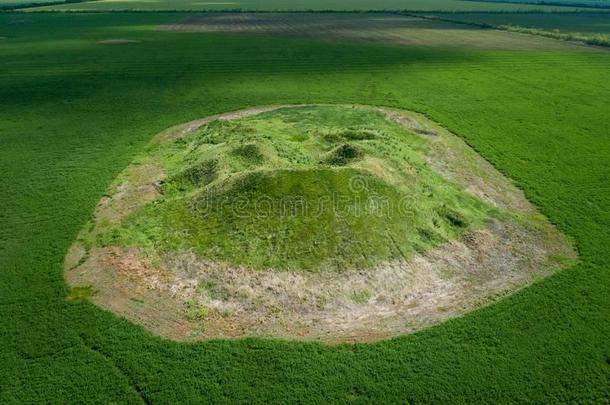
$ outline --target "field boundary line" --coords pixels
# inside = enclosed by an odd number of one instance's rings
[[[610,48],[610,39],[607,35],[601,34],[590,36],[568,33],[555,32],[534,28],[530,28],[507,24],[496,25],[487,23],[473,22],[433,15],[421,14],[417,12],[413,13],[397,13],[400,14],[431,21],[438,21],[464,25],[484,29],[491,29],[508,32],[518,33],[526,35],[538,36],[553,39],[600,48]],[[459,13],[462,14],[485,14],[483,13]],[[458,14],[449,12],[450,13],[437,13],[440,14]],[[608,13],[608,10],[603,13]]]

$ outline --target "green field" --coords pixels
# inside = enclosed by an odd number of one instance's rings
[[[603,12],[599,13],[588,13],[445,13],[433,15],[427,15],[428,18],[451,22],[458,22],[466,25],[499,29],[506,31],[539,36],[566,41],[579,42],[606,47],[610,46],[610,13]]]
[[[5,8],[19,6],[24,6],[35,3],[38,4],[52,3],[56,3],[58,1],[54,0],[42,0],[38,1],[30,0],[0,0],[0,7],[7,7]]]
[[[608,403],[610,374],[610,249],[609,130],[610,52],[560,43],[551,50],[505,46],[468,48],[458,36],[444,45],[370,44],[232,33],[172,32],[155,30],[158,24],[169,24],[187,16],[174,13],[0,14],[0,321],[0,403],[37,402],[276,402],[493,402]],[[418,333],[374,344],[332,346],[261,339],[184,344],[156,338],[142,328],[90,304],[65,300],[69,290],[63,278],[63,262],[66,251],[111,182],[157,133],[171,126],[216,113],[259,105],[293,103],[349,103],[378,105],[419,111],[464,138],[469,144],[515,182],[556,226],[575,240],[581,258],[578,264],[485,308]],[[105,44],[97,41],[124,37],[140,42]],[[89,8],[105,6],[101,3],[86,3]]]
[[[36,10],[146,10],[211,10],[278,11],[338,10],[345,11],[387,10],[452,11],[467,11],[480,10],[484,11],[519,10],[574,10],[574,7],[553,6],[522,4],[475,2],[458,0],[382,0],[378,1],[366,0],[241,0],[215,1],[179,0],[98,0],[73,4],[57,5],[36,8]]]
[[[610,34],[610,13],[595,13],[543,13],[527,14],[511,13],[493,14],[479,13],[475,14],[465,13],[451,13],[448,17],[454,20],[483,24],[487,24],[497,26],[515,26],[538,29],[548,31],[558,31],[562,33],[572,33],[584,35],[605,34]]]
[[[602,8],[610,8],[610,2],[607,0],[481,0],[484,1],[499,3],[514,3],[546,5],[554,5],[577,6],[581,7]],[[472,0],[465,0],[470,1]]]
[[[182,32],[235,33],[283,37],[313,38],[332,42],[365,43],[374,43],[434,47],[444,47],[450,46],[465,48],[531,50],[551,51],[552,50],[565,51],[570,47],[575,50],[591,51],[576,44],[568,44],[538,36],[525,36],[518,33],[508,33],[464,23],[458,24],[438,20],[436,16],[428,16],[429,19],[392,13],[315,13],[315,29],[312,25],[312,14],[302,13],[232,13],[204,13],[184,16],[168,24],[158,25],[159,30]],[[440,15],[445,20],[446,15]]]

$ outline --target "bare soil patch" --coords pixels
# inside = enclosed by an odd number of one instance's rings
[[[262,336],[320,340],[330,342],[363,342],[386,338],[413,331],[469,311],[492,300],[497,296],[529,283],[560,268],[563,263],[552,261],[555,256],[574,256],[560,238],[550,239],[542,232],[494,220],[484,229],[471,232],[460,241],[451,242],[409,260],[385,263],[373,269],[336,274],[257,271],[208,261],[189,252],[167,255],[161,258],[159,264],[153,265],[144,253],[136,249],[112,248],[95,250],[86,264],[68,273],[68,279],[72,285],[104,286],[92,300],[133,321],[144,324],[155,333],[181,340]],[[204,311],[202,319],[189,319],[185,316],[187,305]]]
[[[409,259],[384,262],[370,269],[355,269],[337,273],[276,271],[272,269],[259,271],[208,260],[189,251],[162,253],[127,247],[90,247],[100,229],[123,220],[131,213],[158,197],[158,187],[166,174],[153,162],[139,158],[125,170],[96,208],[94,221],[85,227],[65,258],[66,280],[74,287],[92,286],[95,292],[91,301],[147,328],[156,334],[178,340],[233,338],[249,336],[312,340],[328,342],[369,342],[411,332],[465,313],[525,286],[572,263],[576,258],[576,252],[563,235],[548,222],[512,183],[456,136],[417,113],[384,109],[376,109],[429,142],[426,160],[437,173],[487,202],[521,214],[529,219],[522,223],[509,220],[489,220],[483,228],[470,231],[458,240],[451,241]],[[265,106],[216,115],[171,128],[156,136],[153,141],[159,143],[179,137],[211,121],[236,119],[278,109],[283,106]],[[358,163],[374,174],[377,162],[369,159]]]
[[[521,49],[552,50],[569,48],[574,49],[588,49],[584,45],[556,41],[552,39],[490,29],[483,29],[453,23],[392,14],[369,13],[202,13],[189,16],[175,23],[157,26],[162,31],[207,32],[229,32],[307,38],[336,41],[378,42],[399,45],[434,46],[466,46],[470,48],[505,49]]]

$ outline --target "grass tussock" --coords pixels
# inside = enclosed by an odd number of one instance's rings
[[[349,144],[342,144],[330,152],[324,160],[325,163],[335,166],[343,166],[347,164],[361,159],[364,157],[364,153],[361,149],[356,146]]]
[[[81,302],[85,302],[89,300],[91,296],[95,295],[95,289],[91,286],[83,286],[81,287],[73,287],[67,297],[68,301]]]

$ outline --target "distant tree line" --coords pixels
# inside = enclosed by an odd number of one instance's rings
[[[0,5],[0,11],[7,11],[23,9],[37,7],[47,6],[60,5],[74,3],[80,3],[85,2],[96,1],[98,0],[57,0],[59,1],[39,2],[35,2],[19,4],[7,5]]]
[[[531,5],[548,6],[571,7],[585,8],[606,9],[610,9],[610,3],[605,3],[600,1],[600,4],[596,4],[589,2],[581,2],[575,1],[565,2],[561,1],[531,0],[526,0],[522,1],[516,0],[463,0],[461,1],[480,2],[494,3],[509,4],[524,4]]]

